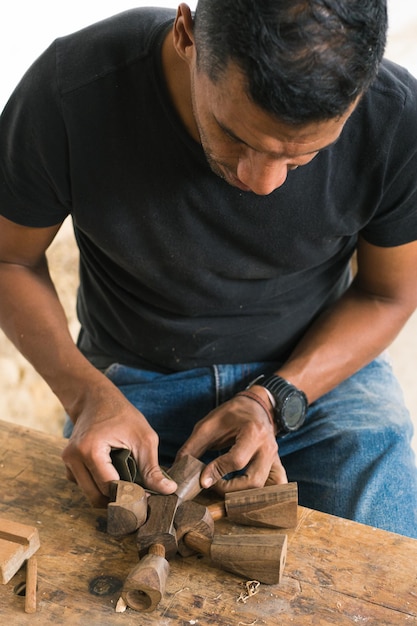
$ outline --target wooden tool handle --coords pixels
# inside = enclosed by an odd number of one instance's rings
[[[162,544],[152,546],[148,553],[130,572],[125,582],[122,592],[122,597],[127,606],[137,611],[146,612],[153,611],[159,603],[163,596],[169,572],[169,562],[164,558],[165,550]]]

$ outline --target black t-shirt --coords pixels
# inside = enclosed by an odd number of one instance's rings
[[[160,65],[160,44],[175,15],[172,10],[136,9],[111,18],[55,42],[29,69],[8,103],[0,121],[0,213],[17,223],[38,227],[55,225],[71,214],[80,251],[80,285],[77,308],[82,327],[79,347],[101,368],[114,361],[161,371],[181,370],[210,364],[284,360],[316,316],[345,290],[349,280],[349,262],[359,234],[376,246],[396,246],[417,239],[417,83],[404,69],[385,61],[374,83],[348,121],[338,142],[318,155],[311,163],[290,173],[284,185],[266,197],[234,189],[211,172],[200,145],[190,137],[169,100]]]

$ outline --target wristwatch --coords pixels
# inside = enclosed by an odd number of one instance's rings
[[[289,433],[298,430],[304,422],[308,404],[306,395],[296,387],[281,377],[276,375],[272,375],[268,377],[261,375],[249,384],[248,389],[256,384],[262,386],[267,390],[274,401],[274,418],[279,432]]]

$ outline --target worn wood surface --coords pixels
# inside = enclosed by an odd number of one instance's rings
[[[214,567],[206,557],[173,558],[170,563],[170,572],[164,597],[154,613],[141,615],[129,608],[122,615],[114,611],[127,573],[138,563],[134,536],[117,539],[104,533],[105,512],[91,508],[77,487],[66,480],[60,455],[65,441],[0,421],[0,516],[39,528],[41,546],[37,552],[38,570],[37,612],[30,615],[24,613],[24,598],[13,592],[17,584],[25,579],[25,567],[8,583],[0,587],[0,614],[4,623],[25,625],[111,626],[116,623],[125,626],[186,626],[193,623],[199,626],[274,626],[283,625],[307,626],[365,624],[369,626],[399,626],[417,624],[417,541],[306,509],[300,507],[297,528],[288,531],[288,553],[283,579],[280,585],[260,585],[257,594],[238,602],[244,588],[243,579]],[[230,524],[226,519],[216,523],[216,532],[230,532]],[[233,532],[249,533],[250,528],[233,526]]]

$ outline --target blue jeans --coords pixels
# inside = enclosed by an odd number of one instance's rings
[[[410,443],[414,430],[399,386],[385,353],[310,406],[305,423],[299,431],[278,438],[279,453],[289,479],[298,483],[299,503],[304,506],[408,536],[417,539],[417,469]],[[171,464],[179,448],[191,433],[194,424],[214,408],[241,390],[260,373],[273,373],[278,364],[252,363],[241,365],[219,365],[166,375],[115,364],[109,367],[106,374],[123,393],[146,417],[160,437],[160,464],[167,466]],[[67,422],[64,434],[70,437],[72,424]],[[203,460],[207,462],[218,453],[207,454]]]

